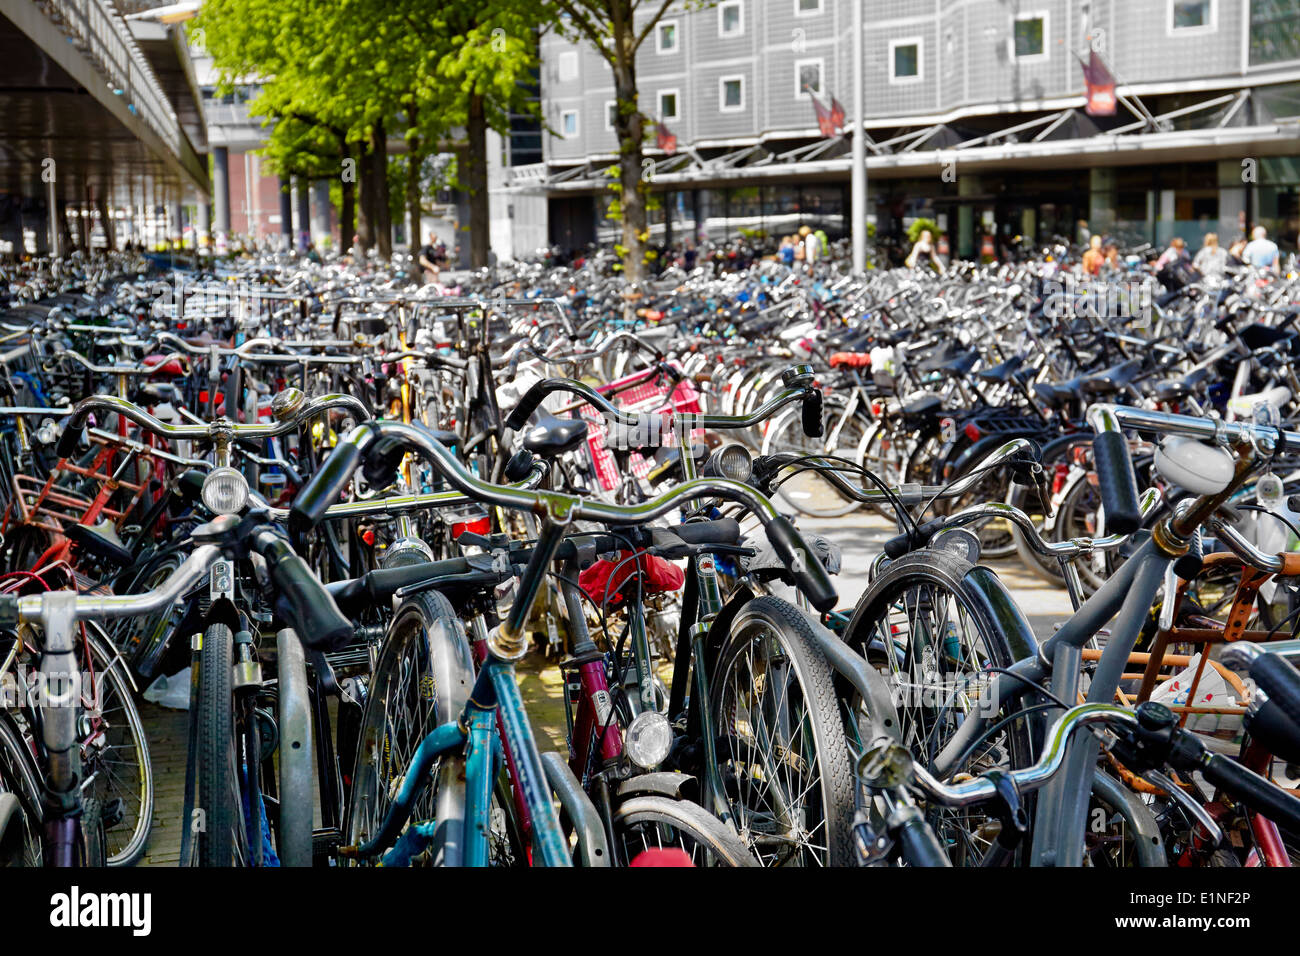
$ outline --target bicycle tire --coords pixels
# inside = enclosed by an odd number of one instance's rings
[[[238,784],[234,760],[234,719],[232,694],[233,633],[225,624],[212,624],[203,633],[200,657],[199,696],[196,718],[199,722],[198,735],[196,809],[203,811],[198,821],[187,821],[194,829],[198,865],[205,867],[228,867],[235,864],[240,850],[235,835],[242,812],[237,800]]]
[[[614,813],[615,835],[621,840],[625,857],[630,861],[639,838],[642,850],[652,848],[647,834],[654,834],[654,848],[665,848],[665,841],[686,852],[695,866],[757,867],[759,862],[737,834],[697,804],[688,801],[653,795],[643,795],[626,799]]]
[[[20,732],[10,716],[0,711],[0,793],[11,795],[17,803],[10,806],[0,824],[0,867],[28,868],[42,866],[44,845],[42,800],[43,788],[40,775]]]
[[[735,825],[752,849],[763,842],[777,848],[772,852],[755,851],[764,865],[852,865],[851,824],[854,812],[853,777],[832,670],[818,646],[811,620],[786,600],[764,595],[746,603],[735,617],[722,644],[712,678],[710,708],[719,742],[719,765],[726,777],[727,795]],[[756,738],[780,742],[777,756],[767,747],[738,746]],[[750,651],[745,672],[736,669],[736,680],[727,680],[745,652]],[[764,735],[756,728],[771,708],[774,719]],[[760,646],[761,674],[755,671],[752,650]],[[802,704],[804,709],[793,721],[789,707]],[[761,794],[755,787],[755,781],[769,782]]]

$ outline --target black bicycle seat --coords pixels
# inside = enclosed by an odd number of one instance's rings
[[[134,559],[131,553],[119,540],[110,521],[96,526],[74,524],[64,528],[64,534],[81,549],[97,557],[122,567],[126,567],[133,563]]]
[[[522,444],[528,450],[544,458],[552,458],[577,449],[586,440],[588,433],[588,426],[586,421],[579,419],[561,419],[540,410],[537,414],[537,423],[528,430],[524,436]]]

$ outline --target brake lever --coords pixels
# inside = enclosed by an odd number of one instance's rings
[[[1153,784],[1166,791],[1174,801],[1206,831],[1211,850],[1217,849],[1224,841],[1224,832],[1205,807],[1188,794],[1171,779],[1161,771],[1152,769],[1145,772],[1142,776]]]

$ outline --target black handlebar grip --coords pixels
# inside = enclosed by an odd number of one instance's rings
[[[289,529],[295,538],[313,529],[321,521],[326,510],[336,501],[351,479],[361,458],[361,449],[348,441],[338,445],[322,465],[299,491],[292,504],[289,517]]]
[[[1300,763],[1300,726],[1291,721],[1275,701],[1268,699],[1259,704],[1246,714],[1243,724],[1250,736],[1272,754],[1291,763]]]
[[[902,858],[910,867],[946,868],[952,865],[948,855],[928,822],[918,814],[901,825],[898,832]]]
[[[797,585],[817,610],[824,613],[833,610],[838,601],[836,589],[820,560],[807,544],[789,519],[783,516],[778,516],[768,523],[765,530],[768,538],[779,558],[795,579]]]
[[[1173,566],[1177,575],[1184,581],[1191,581],[1199,575],[1203,565],[1203,542],[1201,532],[1198,527],[1191,539],[1188,552],[1175,560]]]
[[[541,404],[548,392],[545,381],[540,381],[530,387],[506,418],[504,422],[505,427],[517,431],[523,427],[531,416]]]
[[[807,392],[802,400],[802,425],[805,436],[812,438],[820,438],[824,435],[823,414],[823,396],[820,389],[812,389]]]
[[[1131,534],[1141,526],[1142,518],[1138,498],[1136,478],[1126,440],[1122,433],[1108,431],[1095,436],[1092,443],[1095,469],[1098,477],[1100,493],[1105,512],[1106,533]]]
[[[1231,758],[1221,754],[1213,754],[1200,768],[1206,781],[1227,792],[1254,810],[1286,829],[1294,831],[1300,830],[1300,800]]]
[[[325,650],[336,650],[350,641],[354,634],[354,626],[340,611],[334,598],[307,564],[282,538],[268,535],[259,551],[267,561],[268,571],[277,591],[277,607],[292,624],[304,646]]]
[[[1300,673],[1285,659],[1277,654],[1261,653],[1250,662],[1249,675],[1265,692],[1271,702],[1275,702],[1294,723],[1300,725]]]
[[[66,424],[57,442],[55,450],[58,458],[63,459],[71,457],[76,451],[81,435],[83,424],[79,417],[73,416]]]

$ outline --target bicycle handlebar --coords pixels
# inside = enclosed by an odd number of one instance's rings
[[[516,510],[530,511],[565,523],[579,517],[613,525],[639,525],[664,515],[683,502],[702,497],[716,497],[737,502],[753,512],[763,524],[771,544],[803,592],[818,611],[829,611],[839,599],[825,568],[788,519],[780,515],[768,499],[742,482],[718,478],[693,479],[641,504],[624,506],[552,491],[535,491],[516,486],[493,484],[472,474],[436,439],[416,427],[397,422],[376,421],[359,424],[342,439],[330,457],[299,492],[290,508],[290,532],[299,538],[317,525],[349,480],[365,455],[382,437],[396,439],[422,454],[454,487],[472,499]]]

